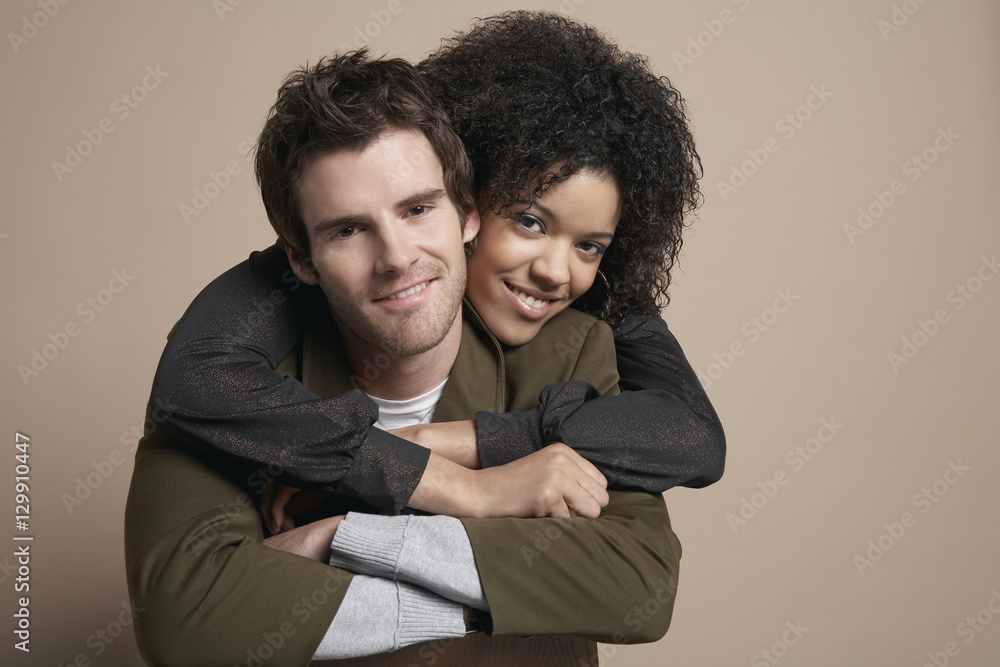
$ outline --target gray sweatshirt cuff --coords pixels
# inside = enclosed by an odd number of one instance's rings
[[[396,571],[410,515],[386,516],[354,512],[350,512],[339,525],[332,544],[332,554],[329,563],[334,566],[352,570],[357,573],[397,580]]]
[[[351,658],[390,652],[418,642],[465,636],[465,624],[462,606],[415,586],[382,578],[359,575],[354,577],[331,625],[314,655],[313,660],[330,660]]]
[[[434,594],[417,586],[398,581],[399,617],[399,625],[397,635],[397,648],[420,642],[451,637],[462,637],[467,633],[462,605]]]
[[[483,611],[489,611],[468,535],[458,518],[443,516],[384,516],[350,512],[339,526],[332,544],[330,564],[358,573],[387,578],[414,584],[449,599]]]

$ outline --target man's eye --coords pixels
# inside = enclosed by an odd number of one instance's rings
[[[418,216],[422,215],[428,211],[429,207],[425,205],[417,205],[409,209],[409,214],[412,216]]]
[[[536,232],[544,232],[544,227],[541,220],[531,215],[522,213],[514,216],[517,223],[526,230]]]
[[[354,227],[345,227],[336,231],[332,236],[334,238],[348,238],[356,234],[358,228]]]

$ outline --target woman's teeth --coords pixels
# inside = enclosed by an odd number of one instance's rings
[[[551,300],[546,300],[538,299],[521,291],[514,291],[514,292],[518,299],[533,308],[540,309],[548,305]]]

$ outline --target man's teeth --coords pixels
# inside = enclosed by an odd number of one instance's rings
[[[514,291],[519,300],[534,308],[539,309],[548,305],[550,301],[546,300],[538,299],[521,291]]]
[[[423,290],[427,286],[429,281],[425,281],[408,289],[386,297],[387,300],[392,300],[407,297]]]

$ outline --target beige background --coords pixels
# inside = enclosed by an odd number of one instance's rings
[[[3,295],[2,424],[8,453],[0,458],[2,514],[13,517],[14,433],[31,436],[31,655],[13,651],[13,518],[0,532],[4,664],[64,665],[82,655],[95,666],[139,664],[130,629],[108,645],[94,633],[112,631],[127,595],[123,571],[122,518],[131,465],[130,430],[138,426],[165,334],[197,291],[214,276],[274,240],[242,153],[258,130],[283,74],[369,32],[372,49],[417,60],[471,18],[519,6],[560,11],[607,29],[621,44],[647,54],[687,97],[705,170],[705,204],[688,238],[667,320],[702,375],[724,423],[729,441],[728,474],[709,490],[671,490],[666,496],[685,549],[673,628],[654,646],[604,648],[604,665],[764,665],[766,648],[788,665],[924,665],[935,652],[940,665],[993,666],[1000,656],[1000,595],[997,462],[1000,283],[985,263],[1000,251],[996,198],[1000,84],[1000,6],[988,0],[795,2],[788,0],[677,2],[566,0],[521,3],[400,0],[346,2],[51,3],[49,19],[40,0],[3,2],[3,204],[0,237]],[[38,375],[22,380],[18,369],[68,326],[76,333]],[[181,211],[229,162],[235,177],[186,222]],[[86,133],[101,141],[68,172],[53,168]],[[794,448],[813,446],[823,418],[843,426],[806,462]],[[877,213],[897,180],[895,200],[859,234],[848,235],[861,206]],[[903,354],[903,336],[920,345],[912,358],[894,368],[888,353]],[[116,294],[106,290],[115,270],[134,277]],[[859,573],[871,541],[889,549]],[[770,310],[780,289],[795,300],[782,314]],[[93,490],[78,486],[99,468],[110,474]],[[745,500],[759,506],[745,524],[733,522]],[[969,469],[947,483],[949,461]],[[943,323],[914,336],[938,310]],[[785,624],[809,628],[799,640]],[[83,504],[65,504],[79,487]],[[912,156],[934,161],[922,172]],[[723,194],[720,181],[740,186]]]

